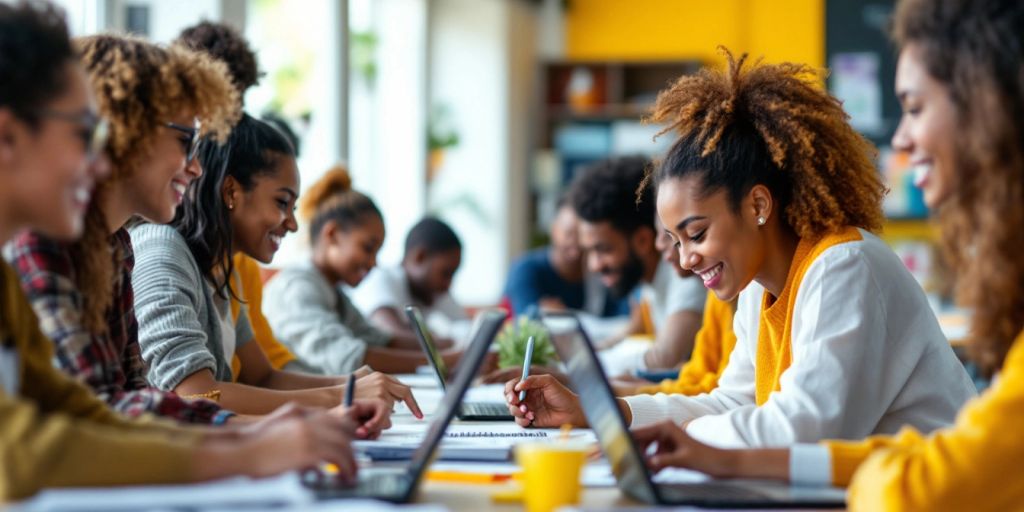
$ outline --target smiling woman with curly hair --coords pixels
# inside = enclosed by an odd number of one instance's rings
[[[895,432],[907,423],[927,432],[950,423],[959,407],[974,394],[972,383],[946,341],[919,285],[888,246],[870,232],[881,227],[883,187],[871,160],[872,147],[851,128],[839,102],[822,90],[807,66],[750,64],[727,53],[728,69],[682,77],[658,97],[653,119],[678,133],[677,139],[647,178],[657,189],[657,212],[664,228],[677,244],[682,268],[695,272],[718,298],[727,301],[739,297],[734,324],[737,343],[717,388],[704,395],[641,395],[622,398],[619,405],[634,427],[670,420],[641,435],[681,430],[713,444],[729,446],[767,446]],[[562,418],[547,403],[570,403],[563,399],[544,403],[549,393],[530,393],[519,422],[548,425],[582,421],[578,410]],[[526,387],[543,386],[544,376],[528,378]],[[756,280],[759,292],[741,292]]]
[[[21,235],[12,246],[13,262],[46,334],[55,342],[55,358],[62,369],[90,386],[100,397],[118,411],[133,417],[148,411],[186,422],[223,423],[232,415],[210,401],[188,401],[149,386],[139,348],[130,277],[134,262],[130,238],[124,226],[133,215],[159,222],[170,222],[189,182],[202,172],[194,155],[199,133],[227,134],[237,114],[237,96],[222,64],[180,47],[162,47],[130,36],[100,35],[76,40],[76,46],[97,99],[98,110],[110,123],[110,138],[106,149],[111,165],[111,176],[99,183],[87,211],[84,235],[77,243],[63,244],[34,232]]]
[[[982,395],[965,406],[952,425],[928,435],[909,427],[892,436],[874,436],[861,441],[837,440],[788,448],[721,450],[704,445],[672,425],[653,427],[635,433],[644,444],[658,440],[658,452],[651,461],[655,467],[669,465],[691,468],[726,478],[773,478],[804,484],[848,485],[849,510],[1017,510],[1024,501],[1024,488],[1019,483],[1024,444],[1019,433],[1024,425],[1024,263],[1019,252],[1024,244],[1024,151],[1024,5],[1018,0],[901,0],[893,17],[893,38],[900,52],[894,85],[904,113],[893,139],[893,148],[907,152],[915,168],[915,180],[938,221],[946,251],[958,265],[958,301],[972,309],[972,356],[987,370],[999,369],[999,377]]]

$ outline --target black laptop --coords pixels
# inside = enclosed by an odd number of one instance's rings
[[[442,390],[446,390],[449,373],[447,367],[436,346],[419,309],[414,306],[406,306],[405,311],[410,323],[434,373]],[[513,421],[513,416],[509,413],[507,404],[503,402],[464,402],[456,413],[459,419],[465,421]],[[472,330],[471,339],[475,340],[479,330],[485,326],[479,315]],[[488,347],[497,332],[496,330],[487,340]],[[484,315],[499,314],[494,311],[483,311]]]
[[[578,320],[572,313],[543,313],[543,322],[551,334],[555,347],[580,398],[581,407],[591,427],[594,431],[610,464],[620,490],[638,500],[651,504],[696,506],[700,507],[757,508],[805,507],[828,508],[845,506],[845,492],[840,489],[825,487],[797,487],[774,481],[750,480],[719,480],[697,483],[655,484],[631,435],[591,343]]]
[[[364,498],[377,499],[399,503],[406,503],[412,500],[427,468],[435,458],[446,430],[454,417],[460,403],[476,374],[476,369],[483,363],[492,339],[504,321],[505,314],[497,312],[485,312],[479,326],[480,330],[465,353],[451,385],[446,392],[421,444],[414,453],[407,467],[375,467],[360,469],[356,485],[346,486],[312,478],[304,483],[313,489],[318,499]]]

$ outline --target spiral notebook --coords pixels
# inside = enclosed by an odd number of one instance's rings
[[[511,425],[450,425],[440,446],[438,460],[499,462],[511,460],[512,447],[519,442],[547,438],[553,434],[546,430],[524,429],[513,424]],[[373,441],[355,441],[354,445],[358,452],[374,460],[408,460],[422,441],[422,428],[418,425],[395,425],[392,430],[385,432],[380,439]]]
[[[544,438],[548,437],[547,432],[541,431],[502,432],[482,431],[465,431],[463,432],[447,432],[444,438]]]

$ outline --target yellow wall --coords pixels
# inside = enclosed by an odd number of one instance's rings
[[[721,64],[723,60],[716,52],[717,45],[724,45],[735,53],[748,52],[754,57],[762,57],[771,62],[788,61],[805,63],[818,67],[824,67],[824,0],[569,0],[566,15],[566,52],[569,59],[698,59],[704,62]]]

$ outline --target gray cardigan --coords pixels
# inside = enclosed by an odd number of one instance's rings
[[[233,379],[230,364],[232,354],[224,355],[220,320],[211,288],[204,278],[183,237],[169,225],[143,224],[130,229],[135,255],[135,266],[132,276],[135,310],[138,322],[138,338],[143,357],[149,368],[148,380],[160,389],[173,390],[185,378],[202,369],[209,369],[218,381],[229,382]],[[254,335],[243,304],[235,323],[236,350],[253,339]]]
[[[282,270],[264,287],[263,302],[263,312],[277,338],[288,346],[299,360],[319,373],[335,375],[351,372],[363,364],[367,346],[386,346],[390,340],[390,336],[370,324],[342,291],[330,283],[310,262]]]

